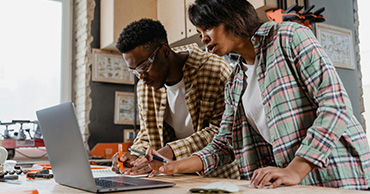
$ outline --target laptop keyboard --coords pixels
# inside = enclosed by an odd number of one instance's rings
[[[95,182],[97,186],[106,187],[117,187],[130,186],[137,185],[132,183],[127,182],[123,182],[123,180],[117,180],[107,179],[109,180],[103,179],[95,179]]]

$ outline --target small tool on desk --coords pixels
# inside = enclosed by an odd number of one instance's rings
[[[20,184],[20,182],[16,180],[18,180],[18,175],[7,175],[7,172],[1,171],[0,172],[0,182],[6,182],[14,184]]]
[[[161,162],[166,163],[167,163],[169,162],[161,157],[154,155],[153,154],[153,159],[154,159]],[[134,149],[129,148],[130,151],[144,156],[147,155],[145,153]]]
[[[239,193],[239,187],[236,185],[230,182],[215,182],[201,187],[191,188],[189,191],[193,193],[219,193],[217,194],[224,193]]]
[[[123,151],[122,144],[118,144],[119,158],[121,158],[123,153]],[[123,164],[124,163],[120,161],[119,164],[120,162],[120,168],[119,166],[120,170],[124,171],[122,170],[124,170]]]
[[[53,178],[53,174],[49,174],[49,169],[43,169],[37,172],[27,172],[26,174],[26,178],[30,179],[41,178],[46,178],[48,179]]]
[[[33,172],[29,172],[26,174],[26,178],[30,179],[41,178],[46,178],[48,179],[53,178],[53,174],[41,174]]]

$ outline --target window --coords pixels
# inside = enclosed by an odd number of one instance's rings
[[[71,21],[72,17],[71,4],[72,0],[12,0],[10,1],[0,1],[0,22],[2,26],[0,40],[1,44],[0,51],[0,121],[23,120],[36,120],[36,115],[34,111],[50,106],[71,100],[71,38],[72,34]]]
[[[364,115],[366,124],[366,128],[367,138],[370,139],[370,77],[365,74],[370,71],[370,65],[369,67],[370,57],[370,39],[368,35],[370,31],[369,25],[365,24],[367,23],[367,19],[370,15],[370,13],[366,10],[367,6],[370,6],[370,2],[366,0],[358,0],[359,16],[359,20],[360,26],[359,24],[360,54],[361,59],[360,64],[361,62],[362,82],[363,91],[364,107],[365,110]]]

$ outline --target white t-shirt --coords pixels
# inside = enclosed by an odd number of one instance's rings
[[[247,77],[247,87],[242,97],[242,101],[247,120],[252,127],[261,134],[264,139],[269,143],[272,144],[270,135],[270,131],[268,127],[264,109],[262,102],[261,94],[257,78],[256,71],[256,66],[258,65],[258,61],[259,60],[255,59],[255,65],[250,65],[243,63],[242,67]]]
[[[185,99],[185,84],[183,78],[180,82],[174,85],[170,86],[164,85],[167,89],[167,97],[168,101],[166,109],[165,116],[164,120],[174,129],[176,137],[180,139],[190,136],[194,131],[192,121]]]

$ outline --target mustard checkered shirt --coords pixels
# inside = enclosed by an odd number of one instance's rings
[[[157,90],[151,87],[147,87],[142,81],[138,82],[137,90],[140,121],[140,130],[134,142],[132,148],[145,152],[148,147],[159,149],[167,145],[171,147],[177,160],[188,157],[193,153],[200,150],[213,140],[213,136],[217,134],[224,110],[224,88],[228,78],[232,70],[225,60],[218,56],[205,52],[201,51],[197,44],[192,44],[179,47],[172,49],[175,51],[192,50],[183,68],[183,77],[185,85],[185,98],[188,109],[191,116],[194,128],[194,132],[191,136],[181,139],[177,139],[173,129],[164,121],[164,117],[167,104],[167,92],[165,86]],[[239,178],[238,168],[234,162],[230,164],[213,170],[210,176],[233,178]]]

